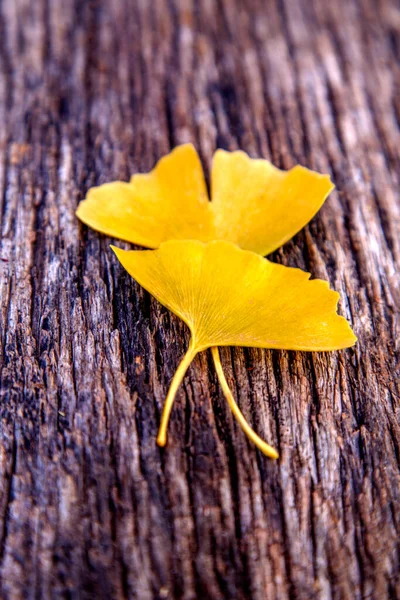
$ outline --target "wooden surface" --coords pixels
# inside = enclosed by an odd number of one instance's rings
[[[347,600],[400,598],[399,565],[400,493],[398,464],[400,459],[399,394],[396,368],[399,248],[399,118],[400,4],[382,0],[153,0],[1,0],[0,5],[0,273],[1,447],[0,521],[1,599],[164,599]],[[360,341],[354,349],[327,354],[225,349],[221,355],[229,381],[243,411],[258,433],[280,450],[281,460],[274,463],[257,452],[234,422],[221,393],[208,351],[197,358],[185,379],[173,411],[168,447],[161,451],[154,442],[166,390],[188,340],[186,328],[129,278],[109,249],[110,240],[79,224],[73,213],[90,186],[148,170],[169,148],[188,140],[197,146],[208,171],[215,148],[244,149],[253,156],[264,156],[283,169],[299,163],[331,174],[338,187],[316,218],[271,259],[308,270],[331,283],[342,295],[340,311],[350,320]]]

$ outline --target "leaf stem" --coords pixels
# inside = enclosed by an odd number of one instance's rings
[[[162,414],[161,421],[157,438],[157,443],[160,447],[164,447],[166,445],[168,424],[174,400],[178,389],[184,377],[187,370],[198,351],[193,346],[190,342],[189,348],[179,365],[172,380],[165,402]]]
[[[220,358],[218,347],[212,347],[211,349],[214,362],[218,378],[226,399],[234,415],[244,432],[248,437],[259,449],[262,452],[267,456],[274,459],[280,458],[276,450],[260,438],[249,425],[239,408],[231,392],[224,374]]]

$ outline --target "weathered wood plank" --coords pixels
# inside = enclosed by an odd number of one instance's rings
[[[268,0],[155,0],[0,1],[0,414],[0,523],[1,597],[6,598],[253,598],[257,600],[400,598],[399,564],[400,494],[398,469],[400,456],[398,357],[399,257],[399,102],[400,8],[391,0]],[[154,442],[166,389],[189,339],[183,325],[127,276],[109,250],[110,240],[80,225],[73,212],[89,186],[148,169],[176,143],[195,142],[208,169],[215,148],[242,149],[286,169],[297,162],[331,174],[338,188],[311,224],[271,258],[329,280],[342,295],[341,312],[351,321],[360,343],[353,349],[329,355],[228,348],[222,351],[223,363],[242,410],[260,434],[280,449],[281,461],[269,462],[248,443],[225,406],[208,352],[196,358],[181,389],[172,417],[168,447],[161,451]]]

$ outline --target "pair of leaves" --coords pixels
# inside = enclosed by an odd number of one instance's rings
[[[189,365],[197,353],[210,347],[221,386],[232,410],[246,433],[266,455],[276,458],[277,452],[257,436],[244,419],[230,391],[222,369],[217,347],[230,345],[297,350],[335,350],[353,345],[356,339],[347,321],[336,313],[339,294],[331,290],[325,281],[309,280],[310,275],[300,270],[272,263],[261,256],[274,250],[293,236],[315,214],[333,187],[328,177],[298,166],[288,172],[282,172],[267,161],[250,159],[244,152],[229,153],[219,149],[214,156],[211,178],[212,203],[208,200],[205,182],[199,159],[192,145],[183,145],[162,159],[151,173],[134,175],[130,183],[115,182],[91,189],[77,211],[77,217],[97,230],[134,243],[157,249],[153,251],[129,251],[113,248],[120,262],[132,276],[161,303],[181,318],[189,327],[192,335],[189,348],[174,377],[166,401],[157,442],[162,446],[166,444],[166,430],[175,394]]]

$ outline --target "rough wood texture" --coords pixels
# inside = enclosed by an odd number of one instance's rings
[[[400,6],[394,2],[371,0],[136,0],[1,0],[0,5],[0,100],[1,302],[0,306],[1,366],[0,526],[1,598],[69,598],[317,600],[399,599],[400,459],[399,400],[396,364],[399,246],[399,115]],[[110,240],[80,225],[73,212],[89,186],[150,169],[172,146],[190,140],[197,146],[208,169],[215,147],[241,148],[287,169],[297,162],[331,174],[338,188],[311,224],[272,258],[285,264],[302,267],[329,281],[342,294],[341,311],[350,319],[360,340],[354,350],[326,354],[230,349],[222,351],[223,364],[241,407],[257,431],[280,449],[281,461],[271,462],[256,451],[238,428],[224,402],[208,352],[196,358],[176,401],[167,449],[162,451],[154,443],[164,396],[188,339],[184,326],[131,280],[109,249]]]

